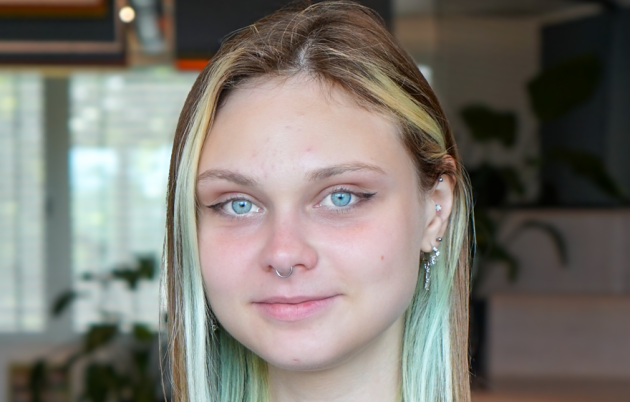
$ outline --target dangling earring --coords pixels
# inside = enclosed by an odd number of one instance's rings
[[[218,322],[213,312],[211,310],[209,313],[209,318],[210,328],[213,333],[217,331],[218,329]]]
[[[439,256],[440,252],[436,246],[432,246],[432,251],[428,253],[423,253],[422,264],[423,262],[423,267],[425,272],[424,287],[425,291],[429,291],[430,285],[430,277],[431,267],[436,264]],[[438,242],[442,240],[442,238],[438,238]]]

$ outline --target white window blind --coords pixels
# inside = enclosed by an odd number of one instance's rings
[[[102,311],[115,312],[125,322],[141,322],[155,326],[158,319],[158,277],[152,282],[141,284],[137,292],[128,292],[123,282],[112,282],[106,290],[96,282],[80,279],[87,273],[103,275],[123,264],[132,262],[135,256],[152,255],[159,261],[164,236],[166,187],[171,147],[177,120],[186,96],[194,81],[195,75],[160,70],[128,73],[80,73],[70,77],[70,133],[71,137],[70,170],[73,268],[75,289],[85,296],[75,305],[75,329],[82,331],[89,325],[104,320]]]
[[[37,332],[43,330],[46,316],[43,269],[44,203],[42,116],[43,83],[41,77],[34,73],[0,73],[0,332]]]

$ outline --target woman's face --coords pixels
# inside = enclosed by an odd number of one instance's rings
[[[397,135],[395,126],[383,116],[360,107],[342,90],[302,77],[284,80],[262,80],[233,92],[217,114],[215,122],[205,142],[200,159],[197,194],[201,209],[198,220],[198,235],[202,273],[210,304],[220,324],[220,331],[226,331],[248,348],[274,366],[291,370],[314,370],[333,367],[367,350],[381,341],[399,343],[402,335],[402,316],[411,301],[418,278],[420,250],[429,213],[418,187],[414,166]],[[275,271],[285,275],[294,270],[288,278],[280,278]]]

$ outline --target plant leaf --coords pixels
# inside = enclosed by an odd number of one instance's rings
[[[72,290],[66,290],[57,297],[53,303],[53,306],[51,310],[51,314],[56,317],[62,314],[78,296],[76,292]]]
[[[483,164],[475,169],[469,171],[470,179],[473,189],[473,194],[475,205],[481,207],[487,207],[504,205],[509,194],[510,185],[506,181],[504,174],[500,168],[487,164]]]
[[[112,365],[99,363],[90,363],[85,370],[84,381],[84,397],[91,402],[105,402],[118,394],[121,383],[120,378],[116,373]]]
[[[628,197],[625,191],[608,172],[605,166],[599,157],[587,151],[574,149],[563,149],[557,148],[549,151],[544,157],[567,165],[575,174],[584,178],[606,194],[622,202],[628,202]]]
[[[490,245],[494,243],[496,235],[496,225],[487,212],[485,208],[476,207],[474,210],[474,218],[476,242],[479,252],[483,254],[489,249]]]
[[[600,83],[601,69],[601,64],[597,56],[590,54],[585,54],[570,59],[546,69],[528,83],[527,87],[531,105],[534,112],[541,121],[549,121],[562,116],[590,98]]]
[[[135,323],[133,326],[133,333],[136,340],[146,342],[146,341],[150,341],[154,338],[154,333],[147,325],[139,323]]]
[[[148,350],[137,350],[133,352],[133,359],[135,363],[137,368],[140,372],[141,374],[145,374],[149,362],[150,354]]]
[[[137,258],[138,266],[138,270],[140,277],[151,280],[155,275],[157,263],[155,257],[152,255],[145,255]]]
[[[115,324],[96,324],[91,326],[89,330],[84,337],[84,351],[88,353],[108,343],[115,337],[118,332],[118,326]]]
[[[505,146],[510,147],[514,145],[516,138],[517,118],[515,112],[501,112],[495,111],[484,105],[471,105],[462,109],[461,116],[470,131],[473,138],[482,143],[497,140]]]
[[[130,268],[125,266],[114,270],[113,269],[111,273],[113,278],[117,279],[122,280],[127,283],[128,287],[132,290],[136,289],[141,276],[139,270]]]
[[[508,273],[508,277],[512,282],[517,280],[519,264],[515,257],[497,241],[496,234],[496,223],[490,216],[485,208],[476,207],[474,213],[476,244],[477,251],[475,258],[478,269],[476,277],[476,286],[479,286],[485,276],[485,262],[492,261],[502,263],[506,265]]]
[[[530,156],[525,159],[525,164],[530,167],[534,167],[538,168],[541,166],[543,159],[544,158]]]
[[[503,263],[505,264],[507,268],[508,278],[511,282],[515,282],[518,277],[519,273],[519,264],[516,258],[506,249],[501,245],[495,243],[492,247],[489,252],[485,257],[488,260]]]
[[[531,228],[540,230],[547,234],[551,239],[560,257],[561,263],[566,267],[568,263],[568,253],[566,243],[562,234],[555,226],[545,222],[534,220],[527,220],[516,228],[513,233],[512,238],[523,231]]]
[[[499,168],[505,182],[512,191],[519,195],[523,195],[525,192],[525,187],[518,172],[515,168],[510,166],[508,166]]]
[[[32,365],[30,370],[28,386],[31,393],[31,400],[34,402],[40,402],[44,401],[44,397],[47,379],[47,364],[45,360],[39,359]]]

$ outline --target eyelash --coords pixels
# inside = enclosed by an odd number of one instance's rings
[[[353,204],[347,207],[339,207],[335,208],[325,207],[329,210],[338,213],[348,213],[359,205],[367,201],[377,193],[364,193],[352,191],[346,188],[340,187],[333,189],[318,203],[318,207],[325,198],[335,193],[343,192],[348,193],[359,198],[359,200]],[[211,209],[215,212],[231,219],[244,219],[248,214],[241,214],[243,215],[225,213],[222,208],[229,203],[239,200],[246,200],[255,205],[251,200],[241,196],[234,196],[220,202],[207,207]]]
[[[244,197],[240,196],[233,196],[218,203],[208,206],[214,212],[230,219],[241,219],[245,218],[248,214],[237,215],[239,214],[230,214],[223,211],[223,207],[229,203],[239,200],[244,200],[248,201],[252,203],[252,205],[256,205],[250,200]]]
[[[346,188],[342,187],[338,187],[331,190],[322,200],[329,196],[333,194],[342,192],[344,193],[348,193],[359,198],[358,201],[351,205],[346,207],[342,207],[332,208],[328,207],[328,209],[334,212],[342,214],[347,213],[367,201],[377,193],[367,193],[356,192]],[[317,205],[321,204],[321,202]]]

